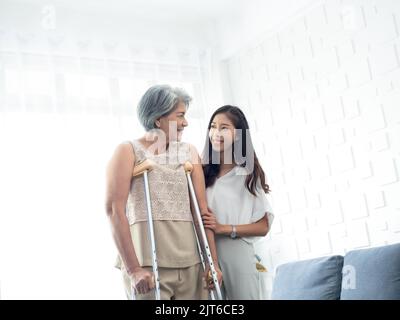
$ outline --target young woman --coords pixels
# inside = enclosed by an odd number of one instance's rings
[[[209,209],[203,216],[204,227],[214,230],[220,265],[224,279],[223,286],[226,299],[261,299],[261,278],[260,273],[260,258],[255,251],[253,244],[267,234],[270,229],[274,215],[265,194],[270,191],[265,179],[265,174],[258,160],[253,147],[246,118],[242,111],[237,107],[226,105],[215,111],[210,120],[208,127],[208,133],[202,159],[206,185],[207,201]]]
[[[151,249],[148,236],[146,206],[142,177],[132,180],[132,168],[148,158],[154,162],[154,167],[148,174],[159,272],[161,299],[207,299],[207,291],[203,287],[203,274],[193,225],[187,181],[183,166],[186,161],[194,163],[191,175],[201,212],[207,211],[204,177],[199,157],[194,147],[181,141],[182,132],[188,124],[185,115],[191,99],[185,91],[165,85],[157,85],[148,89],[141,99],[138,106],[138,117],[146,132],[144,136],[118,146],[108,165],[107,178],[106,209],[111,224],[113,236],[119,253],[117,267],[121,269],[128,299],[135,296],[136,300],[154,299],[154,277],[152,269]],[[212,230],[206,230],[207,236],[213,260],[217,262],[217,254],[215,249],[214,236]],[[218,281],[222,282],[222,275],[216,263]]]

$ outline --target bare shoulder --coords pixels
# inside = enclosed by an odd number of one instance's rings
[[[197,148],[192,144],[190,143],[185,142],[185,143],[187,146],[187,148],[191,151],[189,152],[196,153],[198,154]]]
[[[199,167],[201,168],[203,163],[202,156],[199,152],[197,148],[194,145],[190,144],[190,153],[191,161],[193,165],[198,165],[194,167]]]
[[[134,160],[134,152],[132,144],[129,142],[121,142],[116,148],[114,154],[118,156],[122,156],[125,158],[133,158]]]
[[[197,148],[192,144],[191,143],[187,143],[190,149],[197,152]]]
[[[189,148],[191,162],[194,164],[200,164],[200,157],[197,149],[193,144],[187,143],[186,143],[188,146],[188,150]]]
[[[118,145],[115,149],[111,159],[110,160],[109,164],[109,168],[115,168],[115,169],[119,168],[128,167],[132,168],[134,164],[135,160],[135,157],[132,145],[128,142],[123,142]]]
[[[125,203],[128,196],[132,175],[135,159],[132,146],[130,143],[121,143],[116,147],[107,167],[106,182],[106,194],[108,203],[114,202],[118,202]]]

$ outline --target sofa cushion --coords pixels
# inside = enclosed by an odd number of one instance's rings
[[[345,300],[364,299],[400,299],[400,243],[381,247],[350,251],[344,256],[343,279],[341,295],[341,299]]]
[[[294,262],[281,265],[277,268],[271,298],[277,300],[277,299],[292,300],[335,300],[340,298],[342,275],[343,257],[338,255]]]

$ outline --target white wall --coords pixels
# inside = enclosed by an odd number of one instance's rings
[[[270,294],[275,268],[281,263],[325,255],[342,254],[352,249],[383,245],[400,241],[400,184],[399,180],[400,160],[400,1],[391,0],[328,0],[315,3],[290,18],[285,19],[275,31],[267,30],[265,37],[243,47],[220,64],[229,84],[225,89],[225,101],[241,106],[250,118],[254,137],[257,141],[256,150],[259,154],[272,190],[271,197],[276,217],[271,233],[259,247],[268,267],[268,294]]]
[[[292,19],[298,15],[303,14],[304,10],[313,6],[320,1],[314,0],[282,0],[278,1],[252,0],[245,3],[240,9],[218,17],[215,21],[215,33],[218,37],[219,41],[215,44],[215,48],[220,58],[227,58],[242,48],[250,45],[265,38],[267,33],[275,33],[277,29],[287,24],[288,19]]]

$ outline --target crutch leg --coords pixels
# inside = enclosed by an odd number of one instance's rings
[[[200,232],[207,259],[208,265],[209,263],[212,278],[217,297],[218,300],[222,300],[222,296],[214,264],[206,235],[199,208],[192,181],[191,178],[191,173],[193,169],[193,165],[189,162],[186,162],[184,167],[188,182],[190,192],[193,204],[195,210],[196,218],[197,219]]]
[[[206,266],[203,254],[203,251],[202,251],[200,242],[198,236],[194,220],[193,222],[193,226],[196,239],[198,249],[201,260],[202,266],[204,272],[206,270]],[[210,294],[211,300],[215,300],[215,296],[213,291],[210,291]]]
[[[153,163],[149,160],[145,160],[145,161],[136,166],[135,167],[133,173],[133,177],[139,176],[139,175],[143,174],[144,182],[144,189],[146,201],[147,212],[148,228],[151,246],[152,254],[152,264],[153,272],[155,280],[155,296],[156,300],[160,300],[160,287],[158,270],[158,266],[156,250],[154,231],[153,219],[151,207],[150,194],[148,179],[148,173],[153,167]],[[132,293],[133,300],[135,298],[134,291]]]

